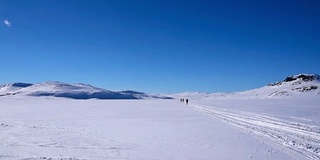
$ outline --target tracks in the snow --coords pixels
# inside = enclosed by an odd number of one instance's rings
[[[320,159],[320,127],[316,126],[307,125],[307,124],[296,123],[264,115],[253,113],[217,108],[209,106],[203,106],[192,104],[188,105],[195,109],[204,114],[212,116],[223,120],[229,124],[236,126],[251,132],[258,136],[271,142],[278,145],[285,146],[285,148],[290,149],[290,154],[295,157],[299,159],[301,158],[306,159],[316,160]]]

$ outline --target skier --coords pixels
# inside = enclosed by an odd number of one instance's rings
[[[188,104],[188,99],[186,99],[186,104]]]

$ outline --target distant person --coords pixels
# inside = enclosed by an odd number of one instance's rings
[[[188,99],[186,99],[186,104],[188,104]]]

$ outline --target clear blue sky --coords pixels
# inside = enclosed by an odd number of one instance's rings
[[[279,81],[289,75],[304,73],[320,73],[320,1],[314,0],[220,0],[216,1],[212,0],[183,0],[179,1],[171,0],[0,0],[0,41],[1,73],[0,84],[19,81],[32,83],[53,80],[71,83],[81,82],[112,90],[132,89],[149,93],[171,93],[189,91],[214,92],[227,92],[240,91],[260,87],[272,82]]]

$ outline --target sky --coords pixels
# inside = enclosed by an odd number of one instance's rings
[[[0,69],[1,73],[0,84],[15,82],[26,82],[33,83],[47,81],[60,81],[70,83],[86,83],[99,87],[112,90],[135,90],[150,93],[206,92],[232,92],[252,89],[264,86],[270,83],[283,80],[287,76],[303,73],[311,73],[320,74],[320,1],[312,0],[216,0],[99,0],[0,0]]]

